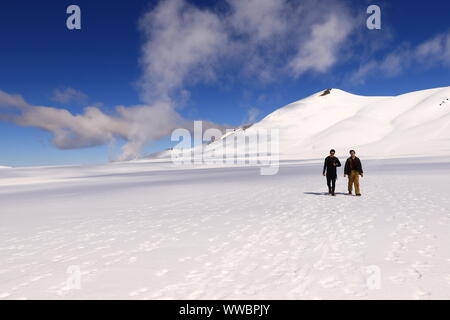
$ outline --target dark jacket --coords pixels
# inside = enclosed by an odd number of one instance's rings
[[[341,167],[341,164],[338,158],[337,157],[333,157],[329,156],[325,159],[323,170],[323,174],[327,173],[328,176],[337,176],[337,172],[336,168],[339,167]]]
[[[350,157],[349,157],[346,162],[344,169],[344,174],[349,175],[350,175],[352,170],[355,170],[359,172],[359,174],[363,174],[363,171],[361,162],[359,158],[357,157],[356,156],[354,160]]]

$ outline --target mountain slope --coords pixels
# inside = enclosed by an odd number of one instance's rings
[[[335,148],[342,156],[351,148],[357,149],[358,153],[367,157],[381,157],[388,158],[408,156],[431,156],[450,155],[450,86],[434,89],[419,91],[391,97],[371,97],[354,95],[338,89],[326,90],[280,108],[246,130],[238,129],[234,132],[226,134],[207,146],[203,146],[205,154],[219,153],[232,146],[234,140],[229,137],[255,136],[262,130],[279,129],[279,151],[281,159],[313,159],[322,157],[331,148]],[[246,155],[257,153],[237,146],[237,154]],[[170,151],[158,155],[162,157],[170,155]],[[251,143],[251,149],[256,150],[255,142]]]

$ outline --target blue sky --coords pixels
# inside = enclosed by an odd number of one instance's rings
[[[249,121],[257,120],[284,105],[326,88],[335,87],[361,95],[395,95],[411,91],[449,85],[450,57],[450,2],[441,0],[417,1],[295,1],[283,0],[247,1],[130,0],[104,1],[16,1],[2,2],[0,13],[0,89],[6,102],[0,101],[0,113],[17,116],[14,120],[0,121],[0,165],[21,166],[101,163],[120,156],[124,144],[132,157],[137,148],[142,155],[169,146],[163,132],[179,123],[174,118],[185,120],[203,119],[214,123],[238,126]],[[380,5],[382,17],[382,30],[366,29],[366,8],[371,4]],[[66,25],[66,7],[76,3],[81,9],[82,30],[67,30]],[[102,114],[86,115],[86,106],[91,106]],[[12,98],[26,101],[28,109],[21,109],[19,101],[11,104]],[[140,119],[150,119],[142,134],[133,132],[145,125]],[[96,126],[98,122],[100,130],[79,129],[80,126]],[[47,109],[36,109],[37,105],[51,109],[52,115],[48,116]],[[118,104],[127,110],[118,115]],[[98,120],[107,117],[106,124]],[[135,109],[137,105],[146,107]],[[70,114],[58,111],[67,110]]]

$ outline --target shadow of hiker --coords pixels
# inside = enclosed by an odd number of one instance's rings
[[[329,195],[329,194],[325,192],[326,193],[320,192],[304,192],[304,194],[311,195]]]
[[[330,195],[329,193],[325,192],[304,192],[304,194],[309,195],[316,195],[321,196],[326,195]],[[335,195],[348,195],[348,193],[340,192],[335,192]]]

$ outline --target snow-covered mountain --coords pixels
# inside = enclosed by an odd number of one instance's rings
[[[433,156],[450,155],[450,87],[439,88],[408,93],[403,95],[382,97],[374,96],[359,96],[337,89],[327,89],[274,111],[259,122],[244,130],[240,128],[207,145],[203,146],[205,154],[220,151],[226,146],[230,147],[231,136],[247,135],[251,136],[257,133],[259,129],[279,129],[279,150],[281,159],[313,159],[322,157],[331,148],[335,148],[340,156],[345,154],[352,148],[365,157],[386,158],[421,156]],[[169,157],[171,151],[158,153],[158,157]]]

